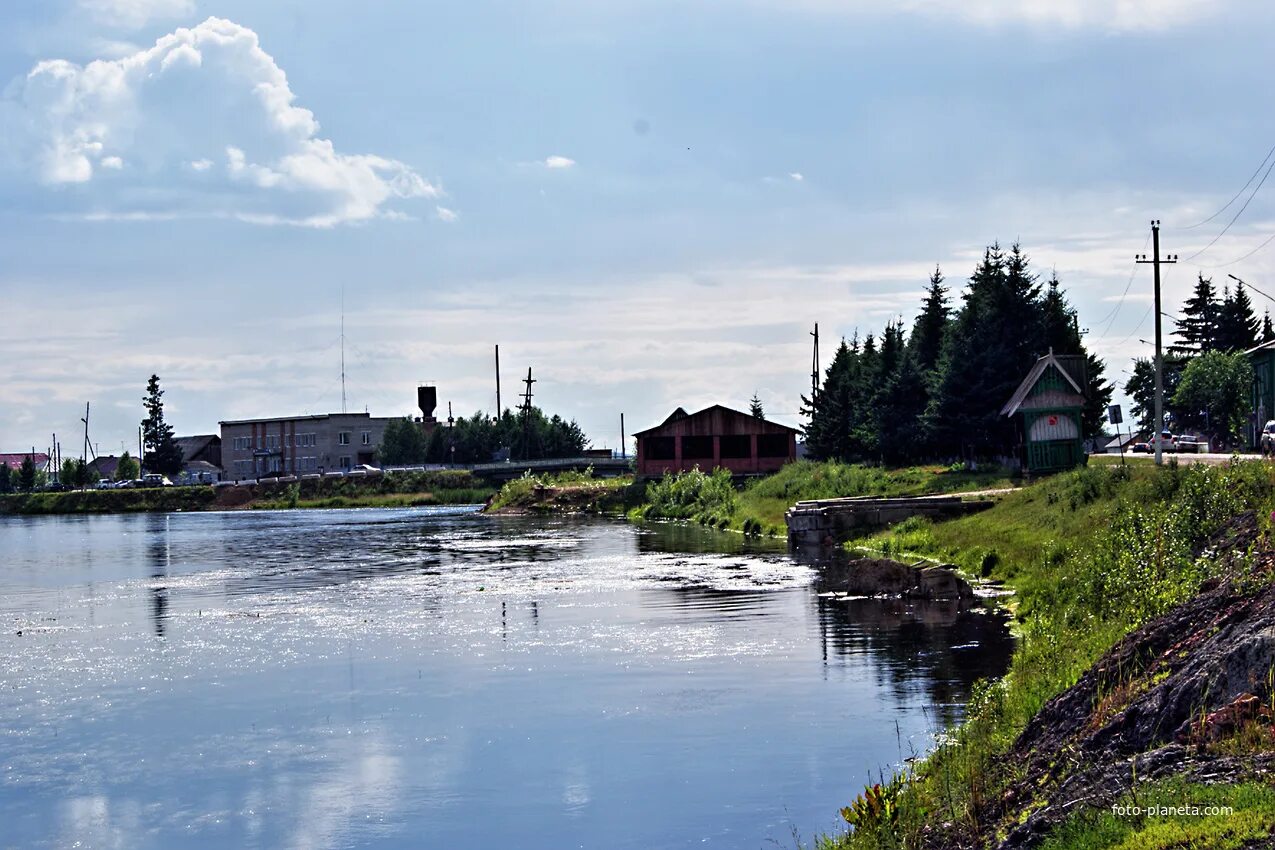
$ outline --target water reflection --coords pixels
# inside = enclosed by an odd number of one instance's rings
[[[169,591],[164,580],[169,574],[171,563],[171,542],[169,534],[170,515],[147,514],[147,551],[150,568],[150,577],[153,581],[150,594],[151,598],[151,619],[155,635],[159,638],[164,638],[169,604]]]
[[[453,511],[407,510],[105,517],[75,524],[0,517],[0,550],[17,554],[0,565],[0,598],[15,627],[0,635],[1,824],[15,846],[239,847],[608,846],[616,848],[757,846],[830,827],[858,779],[927,746],[937,718],[954,719],[973,679],[1002,670],[1011,647],[1003,621],[972,609],[877,600],[838,601],[819,596],[815,571],[784,556],[781,543],[672,525],[634,526],[588,520],[484,517]]]

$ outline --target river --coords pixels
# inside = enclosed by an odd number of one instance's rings
[[[790,848],[838,825],[837,810],[873,778],[928,748],[935,732],[956,721],[973,680],[1004,671],[1012,644],[1001,618],[986,611],[878,600],[835,600],[819,593],[815,572],[767,544],[695,528],[562,518],[488,517],[465,508],[0,518],[0,848],[610,848]]]

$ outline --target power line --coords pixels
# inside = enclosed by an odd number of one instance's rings
[[[1231,206],[1250,185],[1275,152],[1275,146],[1272,146],[1262,161],[1241,189],[1221,208],[1207,218],[1201,221],[1186,227],[1177,228],[1181,230],[1187,230],[1194,229],[1210,222]]]
[[[1149,305],[1146,311],[1133,331],[1126,337],[1116,344],[1117,346],[1122,345],[1132,339],[1140,332],[1146,321],[1153,311],[1154,305]]]
[[[1108,315],[1098,320],[1095,324],[1099,324],[1107,320],[1107,326],[1098,338],[1103,339],[1110,331],[1113,324],[1121,309],[1134,280],[1138,269],[1138,264],[1134,264],[1126,286],[1115,307]],[[1150,234],[1148,234],[1141,253],[1145,253],[1146,249],[1150,242]]]
[[[1184,262],[1189,262],[1211,248],[1218,240],[1224,236],[1243,213],[1266,181],[1275,165],[1275,160],[1272,160],[1259,182],[1241,207],[1223,229],[1204,247],[1186,258]]]
[[[1242,256],[1226,262],[1214,264],[1191,264],[1199,268],[1214,269],[1228,267],[1241,262],[1251,257],[1275,241],[1275,233],[1272,233],[1269,237],[1256,247]]]

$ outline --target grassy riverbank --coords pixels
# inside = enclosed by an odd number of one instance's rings
[[[10,494],[0,497],[0,512],[22,514],[118,513],[260,509],[315,509],[483,504],[496,493],[496,488],[464,470],[391,472],[380,475],[352,477],[329,477],[291,482],[274,482],[216,487],[206,486],[74,491],[55,493]]]
[[[193,486],[99,491],[95,490],[0,495],[0,512],[37,515],[48,514],[159,512],[212,510],[215,506],[216,495],[209,486]]]
[[[1047,702],[1077,684],[1122,638],[1190,599],[1221,571],[1223,560],[1240,571],[1254,544],[1239,552],[1214,538],[1246,511],[1262,546],[1269,532],[1275,485],[1271,467],[1257,460],[1216,467],[1094,466],[1059,475],[1009,495],[988,511],[943,523],[912,520],[849,545],[897,555],[917,555],[955,563],[976,574],[1006,581],[1015,592],[1013,603],[1021,640],[1008,676],[979,689],[969,707],[968,720],[925,761],[887,785],[860,798],[844,813],[856,829],[818,842],[824,850],[996,846],[1016,823],[1046,806],[1046,792],[1099,765],[1068,761],[1065,753],[1010,752]],[[1080,810],[1045,845],[1060,848],[1242,846],[1242,842],[1213,844],[1231,828],[1264,837],[1275,820],[1265,815],[1254,823],[1252,810],[1192,826],[1155,820],[1111,822]],[[1096,731],[1112,721],[1136,693],[1155,683],[1130,669],[1105,693],[1096,690],[1089,723]],[[1022,791],[1026,757],[1058,760],[1029,792]],[[1261,802],[1268,815],[1273,807],[1269,794]]]
[[[788,465],[774,475],[746,481],[741,488],[734,486],[730,474],[721,469],[711,474],[695,471],[646,482],[635,482],[633,478],[595,479],[585,472],[527,477],[506,483],[492,504],[491,509],[529,512],[579,511],[607,514],[627,514],[633,519],[666,519],[685,520],[716,528],[777,536],[785,534],[784,512],[799,500],[872,495],[899,496],[964,492],[1014,486],[1014,479],[998,466],[975,472],[938,466],[901,468],[892,470],[848,464],[801,461]]]
[[[441,470],[437,471],[392,472],[366,477],[336,477],[304,480],[296,482],[258,484],[247,490],[248,500],[234,506],[255,509],[320,509],[374,507],[383,508],[484,503],[496,493],[496,488],[463,470]],[[220,500],[227,503],[237,501],[236,494],[228,493]]]

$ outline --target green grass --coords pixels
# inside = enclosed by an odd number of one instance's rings
[[[1275,829],[1275,790],[1266,784],[1204,785],[1171,780],[1142,787],[1118,803],[1127,809],[1118,815],[1109,810],[1083,812],[1070,818],[1040,845],[1040,850],[1170,850],[1174,848],[1207,848],[1211,850],[1233,850],[1253,841],[1270,837]],[[1172,814],[1139,817],[1125,812],[1132,807],[1150,808],[1213,807],[1221,812],[1206,815]]]
[[[621,513],[642,497],[641,485],[635,487],[632,475],[604,479],[594,477],[591,467],[581,472],[569,471],[536,475],[526,475],[505,483],[490,504],[489,510],[572,511],[595,513]]]
[[[893,497],[964,492],[1014,486],[1015,480],[1004,470],[996,466],[975,472],[939,466],[892,469],[834,462],[799,461],[787,465],[773,475],[748,481],[739,490],[730,486],[730,475],[721,469],[710,475],[697,471],[667,476],[646,486],[647,505],[633,513],[636,518],[682,519],[739,531],[780,535],[785,533],[784,513],[798,501],[871,495]]]
[[[1195,550],[1230,519],[1246,509],[1256,509],[1262,534],[1268,534],[1275,487],[1271,466],[1258,460],[1214,466],[1095,466],[1057,475],[1010,495],[986,512],[942,523],[913,520],[857,543],[893,553],[906,552],[954,562],[997,579],[1007,579],[1015,590],[1015,614],[1021,639],[1008,674],[1001,681],[979,685],[967,707],[967,720],[896,789],[896,820],[889,828],[864,829],[822,840],[824,848],[880,848],[914,846],[924,823],[949,822],[974,833],[989,826],[976,820],[984,802],[996,798],[1015,777],[1015,766],[1003,758],[1017,736],[1046,701],[1068,687],[1121,637],[1191,596],[1216,567],[1210,560],[1195,557]]]
[[[787,465],[775,474],[748,483],[739,495],[738,511],[741,516],[750,516],[765,526],[784,526],[784,512],[797,501],[860,496],[896,497],[955,493],[1011,487],[1019,483],[1003,468],[992,466],[975,471],[938,466],[919,466],[895,469],[829,462],[798,461]]]
[[[185,511],[209,510],[212,506],[215,496],[211,487],[205,486],[177,487],[30,493],[0,496],[0,511],[27,514],[102,513]]]

